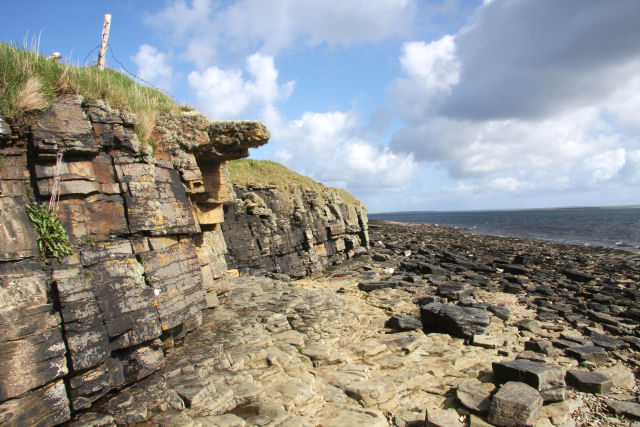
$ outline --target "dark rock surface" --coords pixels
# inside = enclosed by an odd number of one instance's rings
[[[502,362],[494,362],[492,365],[494,378],[499,382],[517,381],[525,383],[538,390],[545,401],[562,401],[565,397],[565,372],[561,367],[549,365],[525,359],[517,359],[517,360]]]
[[[583,392],[605,394],[611,390],[613,383],[609,377],[603,374],[596,372],[577,370],[568,370],[566,376],[566,380],[567,384]]]
[[[482,334],[485,328],[490,322],[490,317],[488,312],[484,310],[470,307],[464,307],[455,305],[438,303],[432,303],[422,306],[420,309],[421,320],[425,330],[430,331],[444,331],[461,338],[469,338],[475,334]]]
[[[234,184],[233,188],[235,200],[224,205],[224,222],[222,227],[227,249],[226,259],[228,267],[238,269],[241,274],[262,275],[273,272],[299,278],[319,272],[330,265],[342,262],[366,249],[369,243],[366,209],[363,205],[347,201],[340,192],[329,188],[319,191],[303,190],[299,187],[294,188],[293,194],[288,194],[274,186],[261,186],[253,185],[246,187]]]
[[[524,383],[514,381],[510,381],[503,385],[497,393],[492,398],[489,412],[488,421],[493,424],[499,426],[533,426],[536,422],[537,416],[543,405],[543,400],[537,390]]]
[[[146,377],[164,366],[164,350],[202,323],[202,309],[216,301],[205,293],[213,284],[213,277],[227,271],[220,227],[221,217],[200,215],[200,201],[228,202],[227,181],[203,182],[224,168],[224,160],[246,156],[248,148],[266,143],[270,135],[260,122],[208,122],[203,116],[192,113],[164,114],[156,123],[157,148],[154,154],[143,148],[134,131],[135,116],[111,109],[107,104],[74,97],[60,97],[48,110],[21,127],[10,127],[2,120],[4,132],[0,135],[0,240],[0,425],[54,425],[68,420],[71,413],[88,407],[105,394]],[[75,253],[61,260],[41,260],[35,230],[26,212],[28,202],[48,203],[59,176],[58,217],[69,234]]]

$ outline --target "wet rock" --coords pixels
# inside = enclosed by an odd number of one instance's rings
[[[404,331],[409,330],[422,329],[422,324],[420,319],[414,316],[406,315],[394,315],[387,321],[386,326],[391,329]]]
[[[505,273],[507,273],[526,276],[530,274],[528,269],[521,265],[515,264],[502,264],[499,266],[503,269]]]
[[[365,292],[369,292],[382,289],[394,288],[398,286],[398,282],[363,282],[358,285],[359,289]]]
[[[447,299],[452,300],[457,300],[471,296],[475,293],[475,288],[468,283],[454,282],[448,282],[440,285],[437,291],[440,296]]]
[[[560,269],[561,273],[565,275],[568,278],[575,281],[585,283],[590,282],[596,278],[590,274],[583,272],[575,270],[569,269]]]
[[[603,374],[595,372],[575,370],[568,370],[566,376],[566,380],[567,384],[582,392],[604,394],[608,393],[611,390],[613,383],[610,378]]]
[[[457,337],[468,338],[475,334],[482,334],[490,322],[490,318],[488,314],[485,310],[468,307],[462,307],[450,304],[432,303],[431,304],[423,305],[420,310],[421,314],[421,319],[424,329],[428,331],[444,331]]]
[[[623,348],[628,347],[627,343],[620,339],[612,337],[608,335],[594,332],[589,336],[589,340],[595,345],[603,348],[606,350],[615,350]]]
[[[565,391],[564,370],[560,367],[536,362],[525,359],[517,359],[517,360],[502,362],[493,362],[492,365],[494,377],[498,382],[517,381],[526,383],[538,390],[545,401],[560,401],[565,399]]]
[[[528,350],[544,354],[548,356],[555,354],[555,350],[554,350],[552,345],[548,341],[540,340],[530,340],[525,342],[524,346],[525,350]]]
[[[598,363],[603,363],[608,361],[609,357],[607,353],[603,348],[591,345],[587,345],[585,346],[573,346],[565,348],[564,350],[567,355],[575,358],[581,361],[590,361]]]
[[[532,426],[536,423],[539,412],[543,404],[543,400],[537,390],[522,382],[509,381],[501,387],[499,391],[493,397],[490,406],[488,420],[491,423],[498,426],[516,426],[521,425],[528,426]]]

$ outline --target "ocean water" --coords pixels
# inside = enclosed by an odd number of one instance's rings
[[[634,252],[640,252],[640,207],[617,207],[615,208],[571,208],[492,211],[424,212],[404,212],[369,214],[370,219],[390,220],[399,222],[432,224],[455,227],[464,232],[486,235],[547,240],[572,244],[613,247]]]

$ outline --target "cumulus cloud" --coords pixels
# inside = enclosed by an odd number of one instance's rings
[[[158,51],[156,48],[147,44],[143,44],[139,48],[137,53],[131,59],[137,66],[137,73],[142,79],[155,85],[165,90],[170,90],[172,74],[172,68],[166,54]]]
[[[496,0],[483,2],[469,24],[457,33],[430,42],[416,41],[405,43],[398,62],[403,75],[391,83],[387,89],[388,97],[405,125],[393,135],[390,147],[393,151],[413,154],[416,160],[445,168],[460,184],[451,192],[460,194],[470,191],[519,194],[544,191],[586,190],[614,186],[637,185],[637,153],[640,148],[640,46],[640,28],[635,17],[640,16],[640,2],[622,0],[613,7],[610,3],[588,0],[551,1]]]
[[[182,43],[187,40],[187,57],[202,67],[216,53],[216,46],[220,46],[259,50],[263,53],[274,54],[280,51],[323,44],[338,46],[350,46],[358,44],[378,42],[386,38],[406,34],[412,28],[416,12],[416,6],[413,0],[379,0],[374,2],[361,0],[345,0],[338,2],[328,2],[324,0],[310,0],[302,2],[291,0],[274,1],[266,0],[240,0],[228,5],[222,5],[212,0],[194,0],[190,2],[179,0],[153,16],[148,17],[148,23],[170,33],[172,41]]]
[[[271,133],[270,145],[274,150],[275,159],[297,171],[329,185],[360,191],[390,191],[405,188],[416,168],[412,155],[398,155],[360,135],[361,126],[355,113],[338,111],[324,112],[305,112],[299,119],[289,120],[282,116],[276,104],[290,96],[294,88],[294,81],[280,84],[273,57],[257,53],[246,57],[244,70],[210,67],[203,71],[193,71],[188,77],[189,83],[198,100],[199,108],[212,119],[229,119],[253,117],[264,121]]]
[[[294,169],[326,184],[360,192],[379,192],[403,190],[407,187],[417,166],[411,155],[399,155],[359,136],[358,131],[360,127],[356,115],[351,112],[334,111],[323,113],[305,112],[300,119],[271,124],[272,141],[276,143],[278,148],[274,155],[277,160]]]
[[[258,117],[264,114],[265,109],[272,109],[275,103],[289,97],[294,87],[294,82],[290,81],[282,85],[278,84],[278,73],[275,66],[273,57],[257,53],[247,57],[245,67],[247,76],[246,80],[244,70],[234,69],[226,70],[213,66],[201,71],[192,71],[188,77],[188,82],[197,99],[198,104],[202,111],[213,119],[226,119],[239,118],[244,115],[251,114]]]
[[[452,86],[459,82],[460,64],[456,52],[454,37],[447,35],[440,39],[427,43],[423,41],[405,43],[399,61],[405,76],[398,79],[393,82],[389,91],[392,99],[404,119],[413,123],[421,122],[425,115],[432,115],[435,109],[450,92]]]

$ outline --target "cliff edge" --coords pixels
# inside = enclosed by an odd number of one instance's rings
[[[366,251],[369,242],[366,209],[364,205],[342,190],[327,187],[289,170],[274,162],[249,160],[238,160],[229,164],[233,191],[234,201],[224,204],[224,221],[222,228],[227,247],[227,265],[243,274],[258,275],[272,273],[298,278],[314,274],[329,266]]]
[[[144,150],[134,131],[136,116],[112,109],[104,102],[87,101],[78,96],[57,98],[49,110],[32,117],[30,124],[11,128],[4,120],[0,148],[2,164],[0,171],[0,291],[0,423],[4,425],[53,425],[67,420],[72,412],[85,408],[110,391],[139,380],[164,366],[164,351],[202,323],[202,309],[217,305],[213,278],[226,272],[221,229],[223,203],[228,201],[228,185],[221,173],[225,160],[247,156],[249,148],[267,143],[270,134],[260,122],[210,122],[197,113],[167,113],[159,116],[154,129],[158,143],[154,154]],[[69,234],[74,253],[58,260],[43,258],[38,235],[27,209],[28,203],[49,201],[53,191],[59,193],[57,216]]]

